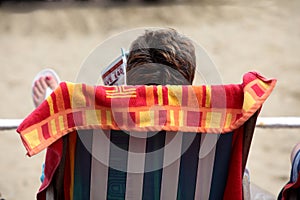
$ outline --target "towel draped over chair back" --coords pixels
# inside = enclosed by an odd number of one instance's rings
[[[189,86],[93,86],[64,82],[33,112],[19,126],[18,131],[30,157],[47,148],[45,164],[45,178],[37,195],[38,199],[129,199],[147,199],[151,200],[160,199],[181,199],[185,200],[194,199],[242,199],[242,178],[248,155],[257,116],[262,105],[274,88],[276,80],[272,79],[268,80],[253,71],[244,75],[242,84]]]

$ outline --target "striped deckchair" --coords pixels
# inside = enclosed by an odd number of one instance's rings
[[[204,86],[93,86],[64,82],[33,112],[26,118],[17,129],[30,157],[47,148],[44,173],[45,178],[37,195],[37,199],[63,199],[67,200],[98,199],[141,199],[157,200],[180,199],[184,200],[195,199],[243,199],[242,180],[257,116],[263,103],[270,94],[276,83],[274,79],[268,80],[254,72],[245,73],[242,84]]]
[[[280,200],[295,200],[300,199],[300,185],[299,166],[300,152],[298,151],[294,157],[291,168],[290,176],[290,180],[284,186],[280,192],[277,199]]]

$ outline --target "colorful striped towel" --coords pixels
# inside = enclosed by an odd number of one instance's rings
[[[74,160],[77,152],[76,131],[83,130],[110,130],[121,131],[118,137],[125,135],[122,131],[143,133],[166,131],[167,132],[202,133],[227,135],[231,135],[229,146],[231,154],[228,158],[228,164],[229,172],[225,179],[224,196],[232,200],[234,194],[241,199],[242,187],[235,188],[237,184],[241,183],[242,171],[237,176],[237,171],[241,171],[241,161],[243,134],[243,124],[258,111],[273,89],[276,83],[275,79],[268,80],[255,72],[250,72],[244,75],[242,84],[221,85],[185,86],[93,86],[63,82],[41,105],[24,120],[17,130],[20,134],[22,141],[30,156],[34,155],[48,147],[45,170],[45,179],[40,190],[40,198],[44,197],[43,191],[48,187],[52,180],[54,173],[62,159],[65,146],[61,138],[65,135],[69,135],[67,155],[74,159],[67,159],[67,174],[71,177],[63,179],[68,186],[66,190],[68,195],[64,194],[65,199],[76,199],[75,197],[80,195],[76,193],[80,190],[74,174],[80,163]],[[92,157],[86,157],[85,163],[91,163],[86,167],[91,169]],[[87,176],[81,176],[87,178],[86,182],[91,182],[91,170]],[[92,195],[92,191],[88,190],[88,195]],[[126,191],[122,194],[131,194]],[[182,193],[178,192],[177,197]],[[111,137],[116,133],[111,133]],[[160,191],[158,195],[162,195]]]

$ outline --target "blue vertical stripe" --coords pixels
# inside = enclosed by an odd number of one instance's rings
[[[223,197],[226,185],[228,174],[231,151],[233,132],[225,134],[221,134],[218,140],[215,155],[215,159],[214,164],[211,188],[210,193],[209,200],[216,200],[223,199]]]
[[[91,163],[91,156],[90,152],[92,145],[92,140],[93,136],[91,130],[81,130],[83,131],[78,131],[78,135],[76,144],[74,170],[74,182],[73,199],[76,200],[89,199],[90,197],[90,185]]]
[[[128,155],[129,139],[129,135],[122,131],[111,130],[110,140],[111,142],[110,146],[109,167],[108,171],[107,200],[123,200],[125,199],[126,187],[127,167]]]
[[[164,131],[160,131],[162,132],[149,132],[148,135],[146,145],[145,169],[144,180],[142,199],[145,200],[159,200],[160,198],[161,186],[162,172],[164,153],[165,138],[166,132]]]
[[[198,164],[199,156],[200,143],[201,139],[201,134],[199,133],[183,133],[182,144],[182,154],[180,162],[179,177],[177,196],[177,200],[193,200],[195,196],[196,183],[197,177]]]

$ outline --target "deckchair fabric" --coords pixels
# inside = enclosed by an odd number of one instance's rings
[[[300,151],[298,151],[295,156],[293,160],[290,175],[290,179],[288,183],[283,187],[278,196],[278,200],[293,200],[300,199],[300,178],[299,174],[300,168],[299,162],[300,158]]]
[[[55,199],[236,199],[242,199],[242,175],[246,162],[243,156],[243,148],[245,141],[249,140],[248,131],[251,139],[257,115],[263,103],[270,94],[276,83],[274,79],[268,80],[253,71],[244,75],[242,84],[203,86],[120,86],[116,87],[98,86],[90,86],[83,84],[63,83],[32,113],[24,120],[17,130],[30,156],[34,155],[47,148],[45,171],[45,179],[37,195],[38,199],[45,199],[50,192]],[[246,156],[249,149],[249,144],[246,148]],[[139,156],[134,155],[135,150]],[[55,182],[64,183],[59,185]]]

